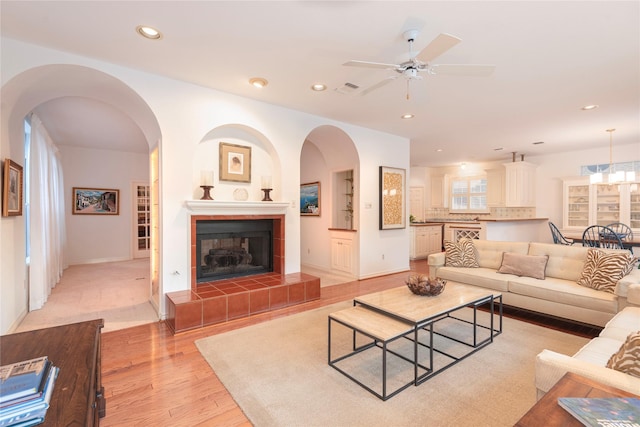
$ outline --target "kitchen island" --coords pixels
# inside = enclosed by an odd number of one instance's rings
[[[410,225],[431,224],[444,224],[443,233],[443,239],[446,240],[456,241],[464,237],[487,240],[512,241],[532,241],[541,242],[550,241],[551,237],[548,227],[548,218],[517,218],[481,217],[471,219],[441,218],[431,218],[419,223],[413,223]]]

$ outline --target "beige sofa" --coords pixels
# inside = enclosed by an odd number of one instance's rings
[[[640,377],[635,376],[606,367],[609,360],[613,354],[617,352],[630,334],[640,330],[640,285],[631,285],[628,290],[627,298],[629,305],[616,315],[612,319],[598,336],[590,341],[573,356],[569,356],[545,349],[537,355],[535,367],[535,382],[537,393],[538,400],[567,372],[572,372],[599,382],[608,385],[636,394],[640,394]]]
[[[640,283],[640,271],[636,268],[617,282],[614,293],[594,289],[577,284],[587,259],[588,248],[584,247],[532,242],[518,242],[473,240],[478,267],[453,267],[445,266],[445,252],[428,255],[428,260],[430,276],[491,289],[502,292],[504,304],[594,325],[603,326],[627,305],[628,290],[631,285]],[[548,256],[544,280],[529,277],[498,273],[505,252],[526,255]]]

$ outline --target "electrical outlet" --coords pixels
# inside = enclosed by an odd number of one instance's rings
[[[385,256],[383,253],[382,255],[382,260],[386,259],[385,258]]]

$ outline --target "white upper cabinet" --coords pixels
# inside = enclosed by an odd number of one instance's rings
[[[486,202],[488,207],[501,207],[505,206],[505,172],[504,168],[498,168],[486,170],[487,183]]]
[[[504,164],[505,168],[505,207],[535,207],[536,171],[537,165],[527,162],[522,161]]]
[[[610,184],[589,184],[589,178],[568,179],[563,181],[563,228],[584,230],[588,225],[606,225],[617,222],[621,222],[628,225],[637,232],[640,228],[640,183]]]

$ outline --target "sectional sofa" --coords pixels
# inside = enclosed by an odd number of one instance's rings
[[[532,242],[516,242],[462,239],[458,242],[444,242],[447,251],[429,255],[428,260],[430,276],[491,289],[502,293],[504,304],[602,327],[627,305],[627,296],[630,284],[640,284],[640,273],[629,251],[618,250],[592,251],[585,247]],[[628,266],[623,273],[605,268],[596,256],[604,254],[608,257],[628,257]],[[599,279],[611,281],[606,289],[598,288]]]
[[[620,312],[607,324],[598,337],[591,340],[576,353],[572,356],[562,354],[546,349],[537,355],[535,365],[535,380],[537,399],[541,398],[566,372],[572,372],[610,386],[640,395],[640,285],[631,285],[627,298],[630,304]]]

